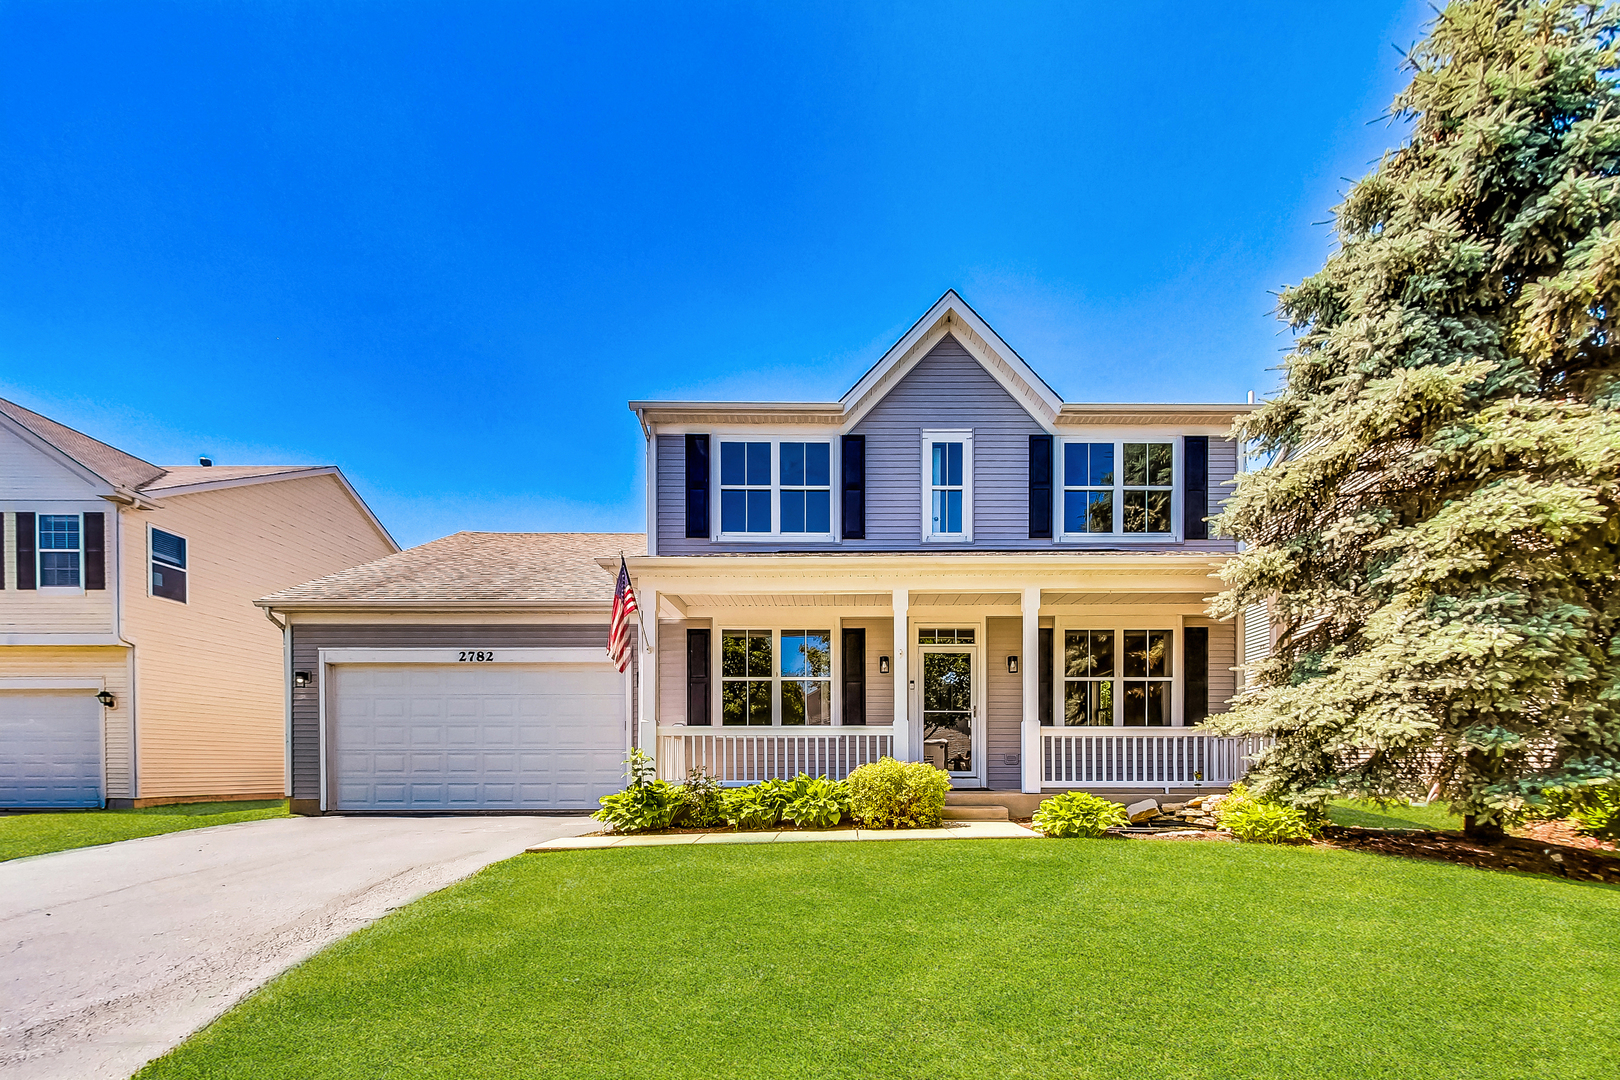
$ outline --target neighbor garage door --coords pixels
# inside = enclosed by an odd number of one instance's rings
[[[0,807],[98,807],[102,805],[102,707],[89,690],[41,692],[0,690]]]
[[[404,810],[595,809],[598,798],[621,788],[627,733],[627,679],[606,662],[509,662],[505,658],[523,653],[497,653],[500,662],[456,662],[450,662],[330,663],[326,669],[329,727],[328,768],[336,810]]]

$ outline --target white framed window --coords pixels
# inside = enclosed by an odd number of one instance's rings
[[[827,438],[720,436],[717,456],[718,522],[717,539],[830,539],[833,533],[832,442]]]
[[[1173,713],[1175,666],[1175,633],[1172,629],[1066,628],[1062,634],[1061,672],[1062,676],[1061,725],[1071,727],[1160,727],[1177,725]]]
[[[77,590],[83,588],[83,534],[81,518],[79,514],[39,514],[36,519],[37,537],[37,587],[41,589],[57,588]]]
[[[1180,527],[1174,495],[1176,474],[1179,468],[1179,442],[1173,439],[1127,438],[1107,441],[1064,440],[1060,449],[1061,492],[1058,510],[1062,540],[1073,541],[1102,536],[1164,540],[1174,540]]]
[[[829,629],[723,629],[720,633],[720,721],[723,726],[778,727],[829,726],[833,723],[833,631]]]
[[[186,537],[148,525],[149,549],[149,595],[187,604],[188,594],[188,543]]]
[[[938,542],[971,542],[973,531],[973,433],[969,430],[924,430],[922,435],[922,533],[924,540]]]

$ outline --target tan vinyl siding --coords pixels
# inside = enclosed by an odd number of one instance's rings
[[[657,722],[662,725],[687,723],[687,681],[686,658],[687,629],[707,627],[707,620],[684,621],[660,621],[658,628],[658,649],[659,685]]]
[[[61,462],[55,455],[41,450],[5,426],[0,424],[0,504],[52,500],[93,498],[104,490],[110,493],[110,488],[93,482]],[[16,508],[30,510],[34,507],[25,505]]]
[[[1235,621],[1219,622],[1205,618],[1189,617],[1185,621],[1186,626],[1201,626],[1209,628],[1208,687],[1209,708],[1212,713],[1229,711],[1229,701],[1237,694],[1237,635]]]
[[[140,796],[144,798],[201,795],[281,794],[284,786],[284,668],[282,635],[251,602],[259,596],[387,555],[394,550],[336,477],[330,474],[166,497],[156,512],[121,515],[126,636],[135,643],[139,685]],[[148,595],[148,524],[187,539],[188,600],[184,604]]]
[[[890,725],[893,720],[893,674],[881,675],[878,670],[878,657],[888,655],[893,663],[893,619],[845,619],[840,621],[840,628],[866,630],[865,653],[865,699],[867,726]],[[841,697],[843,691],[841,684],[834,687],[835,697]]]
[[[986,687],[987,716],[986,721],[987,783],[991,789],[1020,788],[1022,780],[1020,763],[1022,712],[1022,675],[1007,673],[1007,656],[1022,653],[1022,619],[1017,617],[991,617],[986,620],[986,652],[988,668]]]
[[[127,648],[115,646],[0,646],[0,679],[100,679],[115,698],[116,707],[104,710],[105,798],[132,798],[131,725],[135,697],[130,684],[130,653]]]

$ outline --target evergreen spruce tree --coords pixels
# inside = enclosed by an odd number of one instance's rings
[[[1280,312],[1296,334],[1282,391],[1237,428],[1271,464],[1243,478],[1216,526],[1248,546],[1221,571],[1226,587],[1211,609],[1223,617],[1266,600],[1279,636],[1272,656],[1250,670],[1249,690],[1213,728],[1277,739],[1252,777],[1258,787],[1296,805],[1319,806],[1330,797],[1446,798],[1476,832],[1492,832],[1549,791],[1620,783],[1620,567],[1620,338],[1620,118],[1615,11],[1604,3],[1452,2],[1407,59],[1413,79],[1393,105],[1411,136],[1356,185],[1335,213],[1339,247],[1319,273],[1282,293]]]

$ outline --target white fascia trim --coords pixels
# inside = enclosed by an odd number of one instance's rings
[[[966,350],[1049,432],[1064,402],[1024,360],[954,290],[948,290],[842,398],[846,427],[855,425],[886,393],[887,387],[898,381],[955,324],[971,333],[957,336]],[[1009,370],[1023,385],[1009,378]]]
[[[613,663],[604,649],[588,648],[490,648],[479,650],[474,642],[474,648],[385,648],[363,649],[320,649],[318,655],[320,664],[364,663],[368,664],[415,663],[455,664],[469,669],[497,664],[588,664],[612,667]],[[462,659],[472,651],[489,657],[481,660]]]
[[[254,604],[267,611],[284,614],[301,612],[382,613],[407,613],[414,612],[451,613],[510,612],[528,614],[594,612],[611,613],[611,597],[601,600],[579,601],[470,601],[418,599],[386,600],[367,599],[350,601],[328,600],[304,601],[278,601],[256,600]],[[616,576],[618,566],[616,562],[612,568]]]
[[[55,690],[91,690],[100,691],[105,688],[105,679],[98,677],[76,678],[28,677],[0,677],[0,691]]]
[[[0,634],[0,646],[111,646],[128,648],[131,644],[114,635],[98,634]]]

